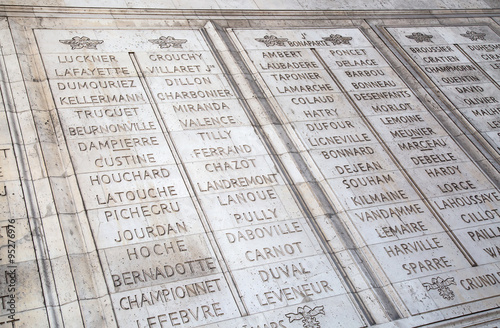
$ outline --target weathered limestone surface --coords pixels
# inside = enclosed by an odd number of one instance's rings
[[[498,2],[494,0],[478,0],[458,1],[441,0],[433,1],[426,0],[413,2],[397,0],[383,0],[367,1],[359,0],[355,1],[339,0],[332,1],[324,0],[310,1],[302,0],[280,1],[274,0],[270,1],[258,0],[233,0],[229,1],[215,0],[140,0],[131,1],[125,0],[110,0],[106,1],[86,0],[82,1],[68,0],[46,0],[42,2],[34,0],[1,0],[0,5],[37,6],[52,7],[60,6],[69,7],[125,8],[142,8],[165,9],[174,9],[179,10],[192,9],[201,10],[205,9],[216,10],[380,10],[409,9],[414,10],[419,9],[423,10],[430,9],[488,9],[499,8]]]
[[[157,1],[61,2],[0,1],[0,102],[0,324],[9,327],[234,327],[287,328],[444,326],[449,327],[498,327],[500,312],[500,33],[498,3],[491,1],[374,2],[320,1]]]

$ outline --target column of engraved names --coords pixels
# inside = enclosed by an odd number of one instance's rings
[[[0,102],[0,131],[4,132],[0,136],[0,325],[4,327],[11,327],[30,326],[34,320],[41,327],[48,327],[47,314],[43,306],[44,302],[37,266],[32,237],[22,190],[19,178],[17,165],[12,142],[10,137],[8,124],[4,104]]]
[[[335,30],[296,32],[282,30],[267,32],[284,41],[270,45],[263,42],[273,37],[262,33],[257,39],[258,31],[251,33],[237,32],[249,55],[309,153],[320,169],[323,176],[331,187],[329,191],[356,227],[360,237],[367,245],[382,267],[390,280],[405,298],[411,298],[409,289],[400,285],[403,281],[424,290],[418,279],[433,273],[446,272],[468,266],[467,262],[460,254],[454,254],[454,245],[437,222],[366,124],[341,92],[310,48],[314,47],[319,54],[328,54],[347,79],[367,81],[367,84],[357,83],[354,88],[364,88],[374,83],[387,86],[395,84],[392,74],[381,67],[384,60],[370,46],[358,30]],[[397,103],[380,103],[384,111],[390,108],[417,110],[413,100]],[[400,91],[405,97],[410,95],[405,91]]]
[[[475,26],[460,29],[454,28],[446,28],[447,39],[449,43],[453,44],[466,54],[471,61],[481,68],[484,73],[490,78],[495,86],[499,89],[500,75],[500,37],[490,29],[485,27],[473,27]],[[482,94],[484,87],[476,84],[481,80],[476,80],[454,89],[462,93],[470,95],[463,101],[469,105],[476,105],[469,110],[473,113],[469,116],[475,127],[495,145],[497,152],[500,152],[500,111],[500,106],[497,96],[486,95]],[[451,38],[447,37],[451,34]]]
[[[104,270],[119,325],[137,327],[178,326],[193,327],[231,317],[238,314],[214,253],[208,242],[198,215],[158,122],[128,52],[135,43],[148,43],[148,33],[133,36],[126,32],[120,37],[133,43],[112,44],[115,33],[102,33],[89,41],[95,45],[73,50],[63,44],[75,39],[74,34],[59,30],[67,39],[41,49],[45,66],[62,126]],[[53,30],[38,34],[45,40],[53,36]],[[93,35],[92,31],[85,31],[86,35]]]
[[[491,263],[496,260],[484,255],[495,246],[491,244],[491,238],[497,236],[496,226],[483,225],[491,219],[497,219],[498,193],[487,179],[417,100],[404,83],[367,41],[360,42],[354,37],[348,51],[346,45],[335,51],[319,51],[327,64],[376,131],[411,178],[430,202],[431,207],[439,216],[433,217],[429,215],[421,221],[414,221],[403,230],[403,226],[382,230],[380,237],[384,238],[396,235],[400,237],[409,234],[417,227],[422,228],[443,218],[445,223],[458,238],[457,246],[463,243],[466,252],[472,255],[471,262],[475,261],[480,264]],[[411,243],[399,243],[391,248],[384,247],[384,251],[390,251],[393,257],[406,253],[422,253],[422,258],[414,254],[416,266],[408,266],[408,276],[416,274],[434,275],[433,281],[447,281],[444,285],[461,283],[458,289],[462,300],[470,300],[482,296],[466,292],[472,289],[469,276],[476,274],[464,260],[453,269],[461,269],[459,274],[446,273],[437,269],[450,266],[449,254],[455,252],[453,245],[443,241],[444,233],[431,235],[431,231],[426,231],[424,236]],[[429,293],[439,304],[456,303],[456,296],[454,288],[445,292]],[[441,248],[448,253],[445,258],[426,256],[424,251],[432,248]],[[362,69],[347,68],[342,64],[346,59],[352,62],[363,63],[369,66]],[[433,290],[429,284],[430,278],[420,279],[428,291]],[[486,266],[482,269],[485,275],[496,269],[492,266]],[[493,283],[499,278],[491,276]],[[356,56],[347,53],[355,50]]]
[[[185,39],[181,49],[160,50],[137,54],[142,68],[177,148],[226,260],[238,287],[247,310],[251,314],[275,310],[259,323],[277,327],[286,321],[285,314],[296,311],[290,305],[302,304],[306,298],[311,307],[318,305],[322,310],[322,315],[338,320],[338,314],[333,309],[338,306],[346,307],[342,316],[362,325],[344,294],[344,290],[338,278],[332,274],[333,268],[319,246],[307,223],[249,120],[208,47],[192,36]]]
[[[500,43],[500,37],[488,28],[471,26],[473,27],[439,27],[412,29],[389,29],[404,49],[444,94],[463,116],[486,140],[500,154],[500,134],[500,103],[498,82],[494,83],[489,79],[498,80],[500,76],[499,72],[498,55]]]

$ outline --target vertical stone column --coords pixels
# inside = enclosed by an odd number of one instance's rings
[[[12,101],[12,86],[7,69],[7,63],[17,64],[17,59],[15,55],[5,21],[0,21],[0,41],[2,45],[0,57],[0,89],[1,93],[0,104],[0,326],[7,327],[26,327],[35,325],[39,327],[49,327],[48,313],[44,303],[39,265],[35,250],[34,239],[41,233],[36,228],[35,222],[38,218],[29,217],[26,202],[29,197],[26,197],[20,178],[18,162],[22,162],[20,152],[24,151],[22,145],[14,144],[11,135],[19,137],[15,105]],[[19,138],[15,141],[20,142]]]

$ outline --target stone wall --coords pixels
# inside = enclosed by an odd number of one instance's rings
[[[103,4],[91,1],[1,2],[0,41],[0,211],[3,215],[0,231],[1,298],[0,325],[7,327],[234,327],[243,328],[416,327],[498,327],[500,294],[500,191],[500,34],[498,2],[490,1],[399,2],[295,1],[284,4],[277,1],[168,1],[110,1]]]

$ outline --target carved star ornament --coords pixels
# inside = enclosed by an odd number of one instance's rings
[[[352,40],[352,37],[345,37],[339,34],[331,34],[331,35],[327,37],[323,37],[324,40],[327,41],[331,42],[335,45],[345,44],[350,45],[350,41]]]
[[[428,35],[420,32],[414,32],[410,35],[406,35],[407,38],[412,39],[418,43],[425,42],[432,42],[432,40],[430,40],[434,37],[432,35]]]
[[[468,38],[472,41],[476,41],[480,40],[485,41],[485,39],[486,33],[475,32],[475,31],[470,30],[463,34],[459,34],[462,36]]]
[[[276,46],[285,46],[285,42],[288,41],[288,38],[280,38],[274,35],[266,35],[262,38],[256,38],[255,40],[259,42],[263,42],[267,47]]]
[[[101,40],[92,40],[88,37],[84,36],[74,36],[72,39],[68,40],[60,40],[58,41],[64,44],[70,45],[72,50],[85,48],[88,49],[97,49],[96,45],[104,43],[103,42],[105,41]]]
[[[157,39],[151,39],[148,41],[154,44],[158,44],[161,48],[171,48],[169,47],[178,48],[182,48],[182,45],[188,41],[185,39],[177,39],[171,36],[162,36]]]

